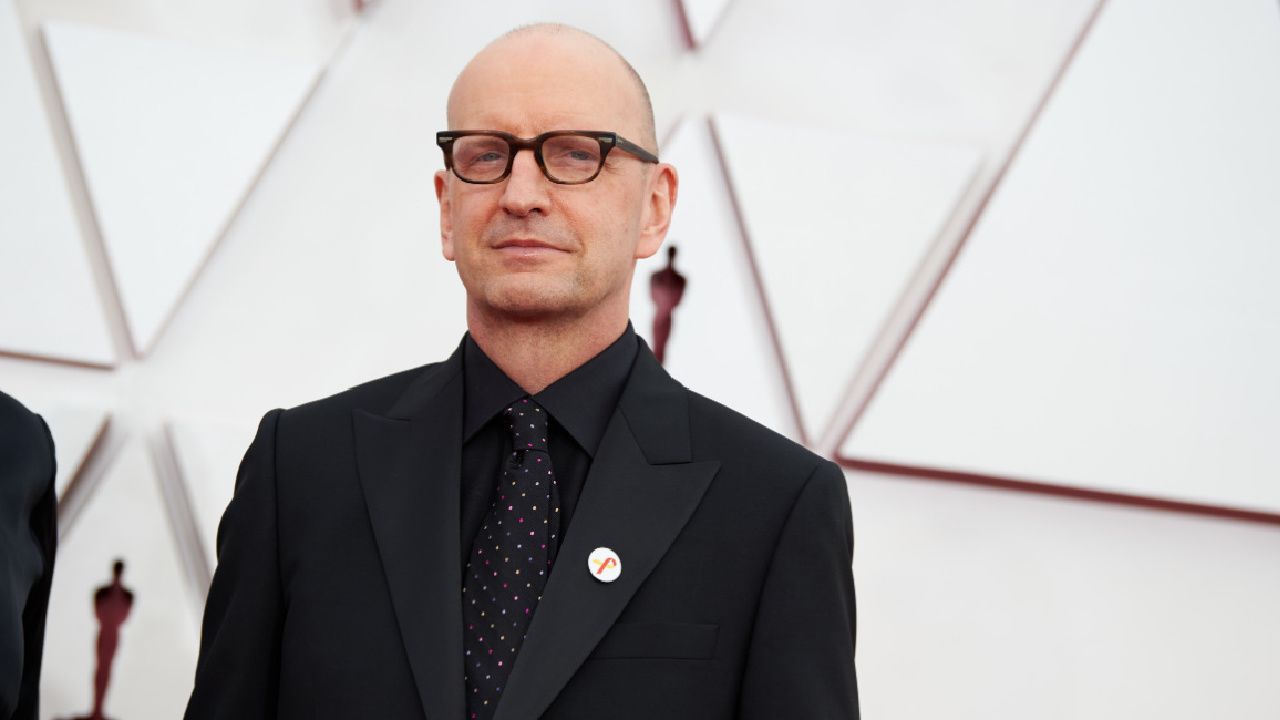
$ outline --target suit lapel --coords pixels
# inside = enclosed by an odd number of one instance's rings
[[[463,403],[461,344],[449,359],[422,372],[386,417],[356,409],[353,418],[359,475],[407,657],[427,720],[456,720],[465,714],[461,599],[460,532],[460,479]]]
[[[547,708],[610,627],[684,527],[719,468],[719,461],[690,462],[687,391],[666,374],[642,340],[634,367],[594,459],[573,518],[495,714],[495,720],[536,720]],[[612,548],[620,557],[622,573],[613,583],[601,583],[589,575],[586,557],[599,546]]]

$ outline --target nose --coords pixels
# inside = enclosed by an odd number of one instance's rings
[[[521,150],[515,155],[511,173],[505,182],[500,204],[504,211],[516,217],[524,217],[535,212],[545,214],[549,206],[548,183],[537,163],[532,150]]]

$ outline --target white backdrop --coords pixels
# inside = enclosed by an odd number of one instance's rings
[[[482,44],[518,22],[561,19],[601,35],[627,56],[649,83],[667,156],[679,165],[684,186],[671,235],[690,288],[677,314],[669,367],[685,383],[821,450],[871,459],[1280,514],[1280,457],[1264,440],[1280,432],[1280,390],[1266,358],[1280,353],[1280,295],[1269,281],[1280,268],[1276,143],[1280,9],[1267,0],[1110,0],[1006,177],[999,170],[1095,7],[1093,0],[863,2],[731,0],[700,48],[689,49],[675,3],[495,2],[468,4],[383,0],[358,17],[345,4],[279,0],[0,0],[14,32],[0,35],[4,76],[32,77],[39,92],[0,97],[0,137],[15,145],[44,130],[56,156],[0,165],[0,186],[31,194],[0,227],[0,278],[38,273],[37,238],[56,239],[60,276],[0,288],[1,387],[50,419],[57,438],[87,448],[85,419],[110,414],[110,431],[74,481],[50,611],[43,712],[49,718],[88,710],[93,633],[87,592],[109,578],[109,558],[125,554],[140,613],[126,625],[108,712],[124,718],[175,718],[188,688],[211,534],[258,416],[383,374],[445,357],[463,333],[461,284],[440,254],[431,175],[441,162],[433,141],[452,76]],[[850,471],[859,613],[858,668],[866,718],[1274,718],[1280,715],[1280,527]],[[147,308],[155,338],[141,339],[108,243],[145,248],[141,235],[106,236],[107,197],[75,137],[121,131],[100,113],[70,113],[84,92],[54,72],[61,50],[41,33],[50,21],[136,34],[242,62],[265,56],[325,70],[282,134],[277,113],[254,127],[274,140],[211,247],[145,267],[173,287]],[[804,187],[752,143],[780,132],[847,135],[851,162]],[[139,165],[238,137],[173,123],[131,143]],[[878,359],[891,354],[960,239],[966,243],[885,381],[857,419]],[[217,172],[199,165],[174,174],[170,213],[207,196]],[[8,322],[44,310],[40,291],[99,299],[100,308],[64,303],[41,324]],[[638,268],[632,319],[648,337],[647,275],[661,263],[650,259]],[[190,108],[227,101],[197,74],[190,78]],[[1208,85],[1221,112],[1186,119],[1164,107],[1198,106]],[[71,223],[21,213],[21,207],[72,207]],[[1133,206],[1163,211],[1161,225],[1133,221]],[[1125,393],[1127,377],[1154,378],[1140,397]],[[107,369],[43,360],[114,358]],[[964,231],[978,209],[989,210],[972,235]],[[980,201],[996,179],[1003,180],[989,207]],[[726,365],[731,346],[749,359]],[[747,382],[767,393],[734,394]]]

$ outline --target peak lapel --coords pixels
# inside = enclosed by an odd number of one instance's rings
[[[495,714],[495,720],[535,720],[546,710],[658,563],[695,510],[720,465],[718,461],[690,462],[687,391],[668,376],[646,345],[641,347],[616,411],[611,418],[591,466],[577,508]],[[621,557],[621,576],[610,584],[591,578],[586,561],[590,552],[601,545],[612,549]]]
[[[358,410],[353,417],[359,475],[405,649],[427,720],[455,720],[464,716],[463,644],[460,587],[460,459],[463,405],[460,346],[448,360],[424,371],[386,417]]]

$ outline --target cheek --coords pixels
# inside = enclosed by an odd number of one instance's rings
[[[476,232],[478,213],[478,203],[464,201],[460,202],[455,202],[452,209],[451,216],[455,233],[460,233],[465,237],[473,236]]]
[[[483,203],[476,201],[468,202],[464,201],[454,203],[450,216],[454,253],[458,256],[469,257],[475,255],[475,249],[484,235],[490,216]]]
[[[634,257],[635,247],[638,240],[640,224],[639,214],[633,204],[619,204],[601,218],[601,227],[605,228],[608,252],[612,262],[625,266]]]
[[[584,251],[584,262],[593,268],[598,272],[619,262],[619,258],[627,253],[627,243],[631,224],[620,208],[593,206],[589,212],[573,219],[573,229],[578,236]]]
[[[616,192],[604,193],[593,201],[580,206],[580,212],[570,215],[570,219],[588,251],[603,261],[615,258],[619,255],[631,255],[640,227],[640,213],[635,198],[628,193]]]

